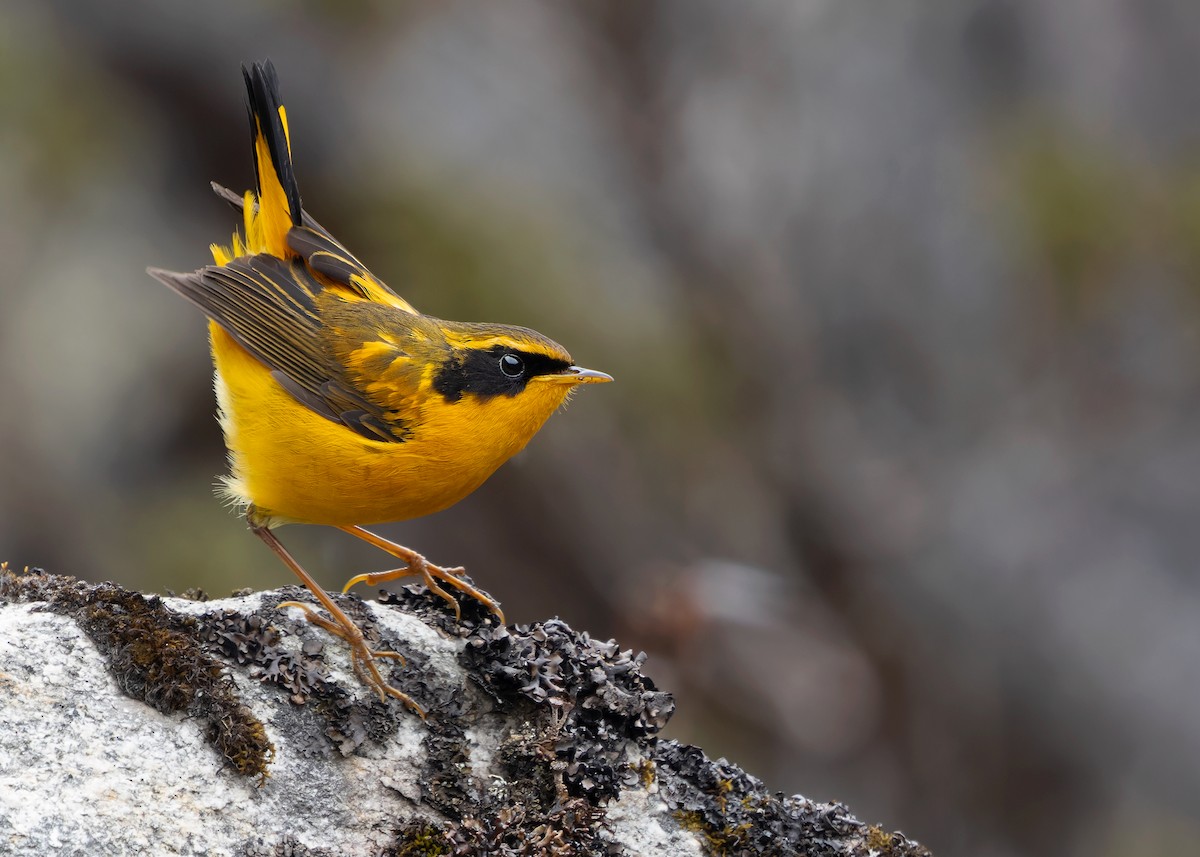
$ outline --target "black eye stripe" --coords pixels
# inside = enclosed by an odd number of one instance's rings
[[[500,395],[515,396],[523,390],[531,377],[563,371],[571,365],[568,361],[533,352],[526,352],[500,346],[494,346],[487,349],[457,349],[440,368],[434,378],[433,388],[449,402],[457,402],[466,392],[484,398]],[[509,374],[504,367],[510,358],[521,364],[519,368],[508,362],[510,369],[516,369],[515,374]]]

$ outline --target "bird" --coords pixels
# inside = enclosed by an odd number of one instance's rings
[[[308,620],[347,642],[354,674],[385,701],[392,696],[424,718],[422,706],[386,681],[375,661],[382,658],[404,659],[398,653],[371,649],[362,631],[280,542],[274,530],[289,523],[332,526],[363,540],[401,561],[400,568],[351,577],[342,593],[359,583],[375,585],[413,574],[452,605],[458,621],[461,606],[447,587],[479,600],[504,623],[499,603],[461,577],[465,570],[435,565],[417,552],[375,534],[364,527],[425,516],[445,509],[468,496],[529,441],[579,386],[612,381],[611,375],[577,366],[562,345],[531,329],[504,324],[455,322],[421,313],[371,272],[303,208],[293,166],[289,126],[274,65],[269,60],[243,65],[256,178],[255,188],[240,195],[214,182],[213,191],[242,213],[241,231],[235,230],[229,245],[211,244],[213,263],[187,274],[150,267],[147,273],[207,315],[218,417],[228,454],[229,473],[221,479],[217,492],[244,515],[249,527],[309,589],[328,617],[306,603],[284,602],[279,607],[299,607]]]

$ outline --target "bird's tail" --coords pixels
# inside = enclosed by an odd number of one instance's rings
[[[287,236],[291,228],[302,221],[301,199],[292,164],[286,113],[280,98],[277,75],[271,61],[243,66],[256,171],[257,193],[248,190],[243,198],[244,235],[234,234],[231,247],[211,246],[215,261],[221,266],[242,255],[266,253],[283,259],[296,254],[288,248]]]

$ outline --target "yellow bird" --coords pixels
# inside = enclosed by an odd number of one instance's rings
[[[416,552],[367,531],[361,526],[414,518],[443,510],[467,496],[524,446],[580,384],[612,381],[610,375],[577,367],[565,348],[535,331],[515,326],[447,321],[421,314],[380,280],[303,210],[292,164],[287,117],[279,95],[276,72],[270,62],[244,67],[258,188],[240,197],[214,183],[216,193],[242,209],[244,225],[228,247],[211,245],[215,263],[190,274],[147,269],[152,276],[200,308],[208,316],[218,412],[231,468],[220,492],[243,511],[251,529],[297,574],[332,618],[300,603],[308,619],[348,641],[356,674],[383,697],[397,697],[423,716],[417,704],[384,680],[374,660],[399,654],[370,650],[361,631],[287,551],[271,530],[287,523],[332,525],[401,559],[403,568],[351,578],[343,591],[360,582],[376,584],[414,573],[459,611],[459,604],[438,581],[482,601],[503,621],[497,602],[457,576],[463,570],[437,567]]]

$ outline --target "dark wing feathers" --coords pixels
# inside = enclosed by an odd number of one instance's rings
[[[202,310],[248,352],[270,369],[274,378],[299,402],[327,419],[344,424],[362,436],[373,440],[402,441],[407,437],[406,426],[356,387],[326,344],[324,325],[317,311],[317,298],[322,288],[300,260],[284,261],[266,253],[237,259],[224,266],[210,266],[186,275],[149,268],[150,274]]]
[[[312,269],[336,282],[354,290],[369,300],[372,296],[362,285],[354,282],[352,276],[372,281],[376,280],[359,261],[324,229],[301,226],[292,228],[287,235],[288,247],[303,258]]]
[[[301,209],[300,225],[291,229],[286,238],[290,249],[306,261],[313,270],[369,299],[374,296],[360,284],[353,281],[351,277],[357,277],[390,294],[395,294],[380,281],[348,250],[339,242],[306,211]],[[216,182],[212,182],[211,186],[215,193],[238,210],[243,210],[245,202],[243,197]]]
[[[244,208],[244,201],[243,197],[232,190],[213,180],[210,184],[213,191],[239,212]]]

